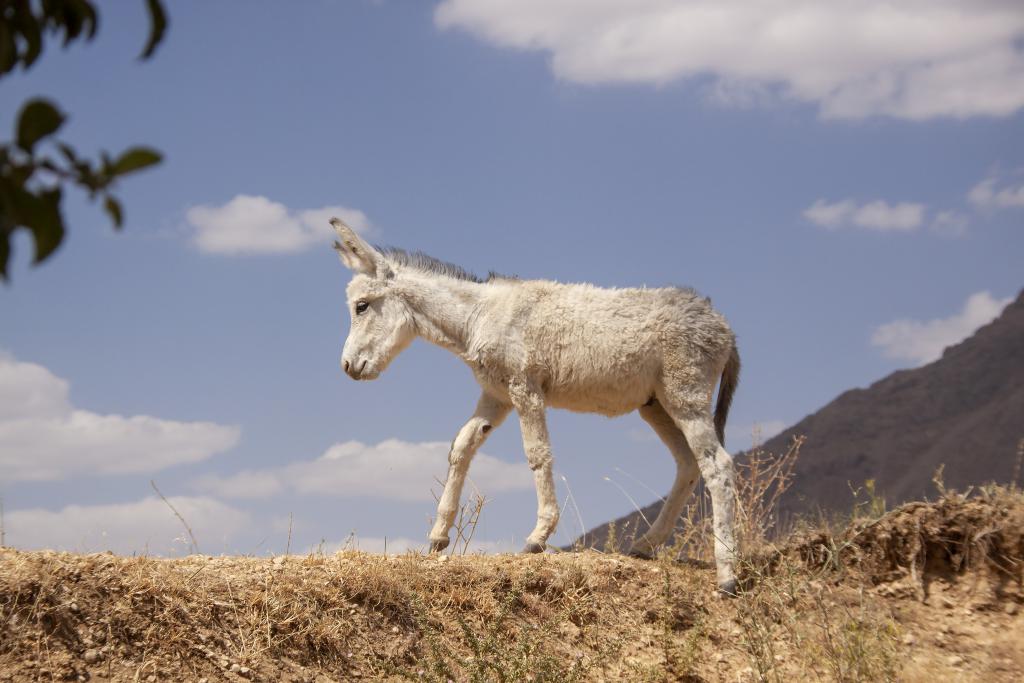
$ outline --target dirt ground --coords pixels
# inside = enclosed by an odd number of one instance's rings
[[[671,552],[652,562],[593,551],[526,556],[384,556],[359,553],[264,558],[192,556],[180,559],[0,550],[0,681],[73,680],[146,681],[338,681],[361,680],[474,681],[791,681],[795,680],[1024,681],[1024,501],[1019,492],[1000,490],[969,499],[953,495],[934,503],[913,503],[873,520],[861,520],[835,534],[804,530],[774,548],[761,548],[744,567],[745,586],[738,597],[719,597],[712,567],[673,559]]]

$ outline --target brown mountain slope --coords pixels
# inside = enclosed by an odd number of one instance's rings
[[[946,349],[940,359],[922,367],[895,372],[867,388],[850,390],[765,443],[763,448],[770,453],[783,453],[796,435],[806,436],[796,469],[796,479],[780,505],[785,513],[796,513],[817,510],[849,510],[852,502],[851,488],[871,479],[890,505],[935,494],[931,479],[938,466],[943,465],[946,486],[959,489],[989,481],[1008,482],[1014,475],[1019,443],[1024,436],[1024,292],[994,321],[978,330],[970,338]],[[600,546],[607,533],[605,524],[587,533],[587,544]],[[634,513],[615,521],[619,528],[636,529],[639,515]],[[661,506],[660,500],[642,511],[652,521]]]

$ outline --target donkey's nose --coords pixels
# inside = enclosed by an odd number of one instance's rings
[[[343,368],[344,372],[348,373],[350,365],[349,361],[344,359],[343,364]]]

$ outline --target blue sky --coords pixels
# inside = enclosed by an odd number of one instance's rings
[[[126,229],[115,235],[99,207],[72,193],[64,207],[70,235],[51,262],[29,268],[30,242],[16,239],[12,282],[0,292],[0,483],[8,542],[18,546],[173,553],[184,550],[177,522],[149,488],[151,478],[189,519],[203,552],[281,553],[292,525],[292,549],[341,543],[354,531],[366,549],[420,542],[428,530],[432,473],[443,474],[448,443],[472,409],[478,393],[468,368],[442,350],[417,342],[376,383],[352,383],[337,366],[348,323],[343,290],[349,276],[329,247],[324,210],[343,212],[374,241],[420,250],[475,270],[609,285],[689,285],[710,296],[736,329],[745,368],[731,418],[730,448],[744,447],[756,422],[769,434],[813,411],[845,390],[926,361],[988,320],[1024,285],[1024,10],[1001,0],[810,5],[799,0],[757,5],[652,0],[626,6],[471,0],[425,3],[323,1],[302,3],[173,3],[168,37],[151,62],[136,61],[147,31],[142,3],[103,3],[100,32],[93,45],[49,50],[33,70],[0,80],[0,129],[11,131],[18,103],[31,96],[51,96],[72,116],[62,135],[85,153],[149,143],[167,155],[161,167],[123,182]],[[586,527],[666,492],[673,461],[639,419],[552,413],[550,422],[562,500],[570,488]],[[477,535],[493,549],[518,545],[533,526],[534,497],[514,418],[490,439],[470,474],[489,499]],[[564,542],[580,530],[570,506],[553,541]]]

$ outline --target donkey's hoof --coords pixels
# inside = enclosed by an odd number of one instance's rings
[[[738,583],[736,579],[732,579],[719,584],[718,591],[719,595],[724,598],[735,598],[738,594]]]
[[[448,538],[436,540],[430,540],[430,552],[440,552],[447,548],[450,542]]]
[[[649,560],[653,559],[655,554],[653,548],[646,544],[640,543],[636,543],[627,554],[632,557],[645,560]]]
[[[532,542],[527,542],[522,551],[522,553],[527,554],[535,554],[544,552],[545,548],[543,544]]]

